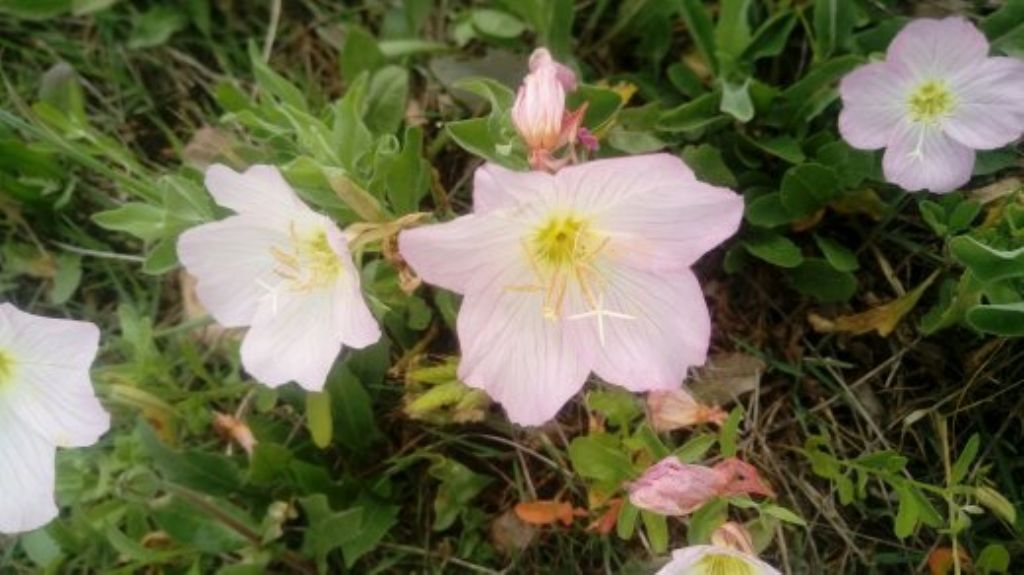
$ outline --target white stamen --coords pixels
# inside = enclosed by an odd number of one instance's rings
[[[605,309],[603,305],[603,293],[597,297],[594,309],[589,311],[573,315],[568,317],[569,320],[575,320],[593,317],[597,319],[598,333],[600,342],[603,348],[605,342],[604,317],[617,319],[630,320],[635,320],[637,317],[622,313]]]

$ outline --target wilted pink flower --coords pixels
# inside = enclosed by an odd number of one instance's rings
[[[250,456],[252,455],[255,447],[258,443],[253,434],[250,427],[243,421],[231,415],[217,412],[214,415],[213,423],[216,430],[228,438],[234,441]]]
[[[308,390],[320,391],[343,344],[353,348],[363,348],[379,340],[380,331],[361,294],[359,271],[353,264],[344,235],[333,221],[304,205],[274,166],[257,165],[240,174],[222,165],[214,165],[207,170],[205,184],[217,203],[237,213],[224,219],[188,230],[178,240],[178,255],[185,267],[198,281],[196,292],[201,303],[220,324],[226,327],[250,326],[241,346],[242,365],[255,379],[271,387],[294,381]]]
[[[649,469],[636,481],[630,484],[628,488],[630,502],[636,507],[665,515],[677,516],[688,515],[709,501],[719,496],[724,485],[722,476],[712,468],[706,466],[681,463],[678,458],[673,456],[663,459]]]
[[[628,486],[630,501],[637,507],[665,515],[680,516],[690,514],[715,497],[746,494],[756,494],[774,497],[774,492],[759,476],[755,468],[735,458],[729,458],[712,467],[682,463],[676,456],[668,456],[649,468],[639,479]]]
[[[652,427],[657,431],[662,432],[683,428],[690,427],[704,423],[712,423],[720,426],[727,417],[727,413],[716,406],[708,406],[697,401],[692,395],[682,388],[668,390],[658,390],[650,392],[647,396],[647,407]]]
[[[568,113],[566,109],[566,94],[576,88],[576,78],[571,69],[553,60],[549,52],[543,48],[537,48],[530,59],[530,70],[519,89],[512,110],[513,123],[526,144],[531,165],[536,169],[553,171],[565,164],[565,160],[557,160],[551,155],[557,150],[574,142],[583,117],[584,107]]]
[[[677,388],[690,366],[704,363],[710,335],[710,320],[701,289],[689,266],[736,231],[743,208],[742,198],[729,190],[700,183],[680,159],[665,153],[589,162],[553,173],[513,172],[488,163],[475,173],[474,212],[447,223],[403,231],[398,241],[403,258],[428,282],[465,295],[457,322],[462,354],[458,375],[468,385],[484,389],[504,406],[513,421],[530,426],[548,421],[583,386],[591,370],[606,381],[634,391]]]
[[[599,150],[599,142],[597,137],[585,127],[581,127],[577,132],[577,139],[583,147],[589,151],[593,152]]]
[[[989,46],[985,36],[963,17],[950,17],[942,20],[921,19],[911,22],[892,41],[885,60],[860,67],[842,80],[840,90],[844,106],[839,118],[839,129],[844,139],[854,147],[864,149],[886,148],[882,164],[886,179],[910,191],[926,189],[939,194],[955,190],[969,180],[975,160],[975,151],[1002,147],[1017,139],[1024,130],[1024,61],[1006,57],[988,57]]]
[[[777,569],[759,559],[755,555],[731,548],[714,545],[697,545],[675,550],[671,561],[654,575],[664,575],[781,575]]]

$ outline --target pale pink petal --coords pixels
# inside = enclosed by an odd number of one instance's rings
[[[554,188],[554,177],[546,172],[536,171],[522,172],[510,170],[493,163],[488,162],[479,167],[474,173],[473,194],[473,210],[475,214],[482,214],[497,209],[515,208],[518,204],[531,201],[542,196]]]
[[[671,561],[654,575],[708,575],[720,573],[737,573],[741,572],[745,575],[782,575],[778,570],[756,557],[734,549],[712,545],[697,545],[675,550]]]
[[[7,380],[0,385],[0,402],[8,405],[11,417],[53,445],[69,447],[91,445],[110,428],[110,418],[97,399],[90,379],[89,368],[98,351],[99,329],[91,323],[42,317],[24,313],[9,304],[1,304],[0,309],[0,332],[6,332],[0,348],[13,362]]]
[[[565,110],[566,93],[558,78],[558,71],[551,67],[542,67],[527,76],[519,89],[511,111],[513,124],[530,150],[553,150],[558,146],[562,131],[563,117]]]
[[[986,38],[976,27],[963,17],[953,16],[941,20],[931,19],[915,19],[905,26],[891,42],[886,59],[899,65],[909,72],[915,82],[925,80],[944,79],[949,80],[981,64],[988,54],[989,46]]]
[[[961,187],[969,181],[974,164],[975,152],[943,134],[937,125],[901,123],[886,150],[883,159],[883,170],[887,181],[894,183],[909,191],[926,189],[934,193],[946,193]]]
[[[197,278],[197,296],[209,313],[224,327],[235,327],[249,325],[260,303],[281,279],[274,271],[277,264],[272,254],[273,250],[289,251],[290,241],[286,226],[281,226],[275,221],[256,215],[231,216],[221,221],[198,226],[183,233],[178,240],[178,257],[190,274]]]
[[[666,153],[595,161],[561,170],[556,176],[557,188],[547,201],[551,206],[566,205],[594,218],[596,231],[610,237],[607,252],[608,257],[645,269],[662,270],[686,268],[716,246],[734,234],[739,225],[743,210],[743,198],[730,190],[709,185],[696,180],[691,170],[677,157]]]
[[[445,223],[420,227],[403,231],[399,237],[399,251],[403,258],[424,281],[460,293],[465,293],[469,282],[479,275],[493,277],[504,269],[510,261],[524,259],[523,241],[525,228],[523,223],[515,220],[513,215],[494,214],[474,215],[460,217]]]
[[[370,310],[361,290],[360,270],[354,265],[344,236],[332,226],[328,231],[328,238],[333,249],[343,264],[343,271],[334,285],[334,301],[338,303],[335,308],[335,324],[342,342],[350,348],[361,349],[380,341],[381,333],[380,327]]]
[[[523,264],[506,261],[506,273],[485,283],[472,285],[462,303],[457,325],[462,357],[459,367],[459,378],[468,385],[484,390],[505,408],[510,420],[521,425],[539,425],[553,418],[565,403],[582,388],[589,372],[592,348],[578,344],[580,337],[565,321],[546,319],[543,313],[543,295],[509,289],[529,278],[530,274]]]
[[[340,309],[340,303],[335,300],[335,292],[330,289],[319,289],[309,292],[301,292],[282,287],[276,297],[261,304],[242,343],[241,354],[243,366],[256,380],[268,386],[275,387],[294,381],[307,390],[316,391],[322,390],[329,372],[342,348],[341,334],[337,328],[336,318],[347,311]]]
[[[35,530],[57,517],[58,513],[54,498],[55,478],[55,446],[17,421],[10,412],[10,408],[0,403],[0,533],[12,534]]]
[[[705,363],[711,329],[709,312],[697,279],[688,268],[660,274],[625,268],[609,271],[602,277],[606,282],[602,305],[608,311],[635,318],[627,319],[611,316],[604,319],[604,343],[597,352],[594,372],[604,380],[636,392],[660,389],[677,389],[691,367]],[[596,316],[580,318],[594,331],[598,329]]]
[[[265,165],[254,165],[244,172],[239,173],[221,164],[215,164],[208,168],[205,175],[205,185],[218,204],[239,213],[258,213],[271,216],[299,211],[306,212],[311,211],[298,197],[276,167]]]
[[[861,149],[879,149],[886,145],[894,128],[906,111],[906,91],[909,84],[909,75],[901,72],[897,64],[882,62],[875,62],[858,68],[843,78],[840,84],[840,92],[843,102],[843,107],[839,116],[839,130],[841,135],[851,146]]]
[[[992,149],[1004,146],[1019,138],[1024,130],[1024,61],[1013,58],[1000,57],[987,59],[960,77],[951,87],[956,99],[955,107],[951,117],[946,120],[943,127],[947,134],[962,144],[975,149]]]

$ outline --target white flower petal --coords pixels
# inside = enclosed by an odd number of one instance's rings
[[[487,285],[474,285],[464,299],[458,318],[458,330],[462,354],[459,370],[460,379],[470,386],[483,389],[505,408],[510,420],[521,425],[539,425],[553,418],[564,404],[583,387],[588,375],[592,356],[592,347],[581,344],[582,336],[574,322],[544,319],[541,293],[527,293],[506,289],[530,276],[529,271],[509,261],[507,272]]]
[[[467,215],[445,223],[421,227],[403,231],[399,237],[400,254],[426,282],[460,293],[465,293],[468,283],[479,275],[493,277],[498,274],[507,266],[509,261],[521,260],[524,256],[523,239],[528,232],[525,223],[516,220],[506,209],[481,215]]]
[[[266,300],[260,306],[242,343],[241,354],[243,366],[255,379],[266,385],[274,387],[294,381],[307,390],[318,391],[322,390],[329,372],[342,348],[341,334],[335,318],[344,311],[339,309],[341,303],[336,301],[334,289],[321,289],[310,292],[299,292],[285,289],[280,292],[275,300]]]
[[[630,265],[651,269],[680,269],[688,267],[709,251],[734,234],[742,218],[743,208],[742,197],[728,189],[712,186],[696,180],[693,174],[679,158],[666,154],[656,154],[597,161],[561,170],[557,175],[560,200],[570,204],[580,213],[593,218],[595,231],[611,238],[606,251],[608,257],[628,261]]]
[[[265,165],[254,165],[244,172],[239,173],[221,164],[215,164],[208,168],[205,175],[205,185],[218,204],[239,213],[257,213],[272,216],[283,213],[312,212],[297,196],[276,167]]]
[[[251,323],[260,302],[281,280],[274,272],[277,263],[272,254],[273,249],[288,251],[289,239],[287,225],[281,226],[277,221],[254,215],[231,216],[221,221],[198,226],[183,233],[178,240],[178,257],[189,273],[197,278],[196,293],[202,304],[219,323],[226,327],[241,327]]]
[[[474,174],[473,195],[473,210],[475,214],[482,214],[497,209],[508,209],[542,196],[555,187],[554,176],[545,172],[538,171],[522,172],[509,170],[493,163],[486,163],[477,169]]]
[[[926,189],[934,193],[946,193],[961,187],[969,181],[973,167],[975,156],[974,151],[962,145],[943,134],[938,126],[925,124],[904,122],[899,125],[883,156],[883,170],[887,181],[894,183],[909,191]]]
[[[334,283],[334,301],[336,302],[334,322],[341,341],[350,348],[360,349],[376,343],[381,338],[381,330],[370,310],[361,290],[360,271],[353,263],[344,235],[333,229],[328,232],[329,242],[343,264],[343,272]]]
[[[902,29],[892,41],[887,52],[887,60],[903,66],[915,81],[950,80],[982,63],[988,53],[989,46],[986,38],[977,28],[963,17],[956,16],[939,20],[922,18],[913,20]]]
[[[602,276],[606,282],[602,303],[607,310],[634,318],[608,317],[603,320],[604,341],[596,356],[594,370],[601,379],[636,392],[660,389],[677,389],[686,375],[689,367],[703,364],[706,358],[711,328],[709,312],[697,279],[689,269],[660,274],[627,268],[606,271]],[[585,319],[595,330],[597,318]]]
[[[992,149],[1004,146],[1019,138],[1024,130],[1024,61],[1013,58],[989,58],[960,77],[952,86],[956,102],[952,117],[946,120],[943,127],[947,134],[962,144],[975,149]]]
[[[58,513],[54,498],[55,474],[55,446],[44,438],[36,434],[23,425],[9,413],[9,408],[0,403],[0,533],[20,533],[37,529],[57,517]]]
[[[0,309],[0,349],[12,362],[6,379],[0,383],[0,403],[6,404],[8,415],[54,445],[69,447],[91,445],[110,428],[109,415],[96,399],[88,371],[98,349],[99,329],[91,323],[42,317],[24,313],[9,304],[1,304]]]
[[[906,111],[907,90],[909,85],[909,74],[902,73],[897,64],[885,62],[875,62],[858,68],[843,78],[840,84],[840,92],[843,102],[838,125],[841,135],[851,146],[862,149],[878,149],[887,145],[893,130]]]
[[[730,548],[711,545],[696,545],[674,550],[671,561],[655,575],[718,575],[722,573],[744,573],[744,575],[781,575],[778,570],[758,558]],[[728,567],[740,567],[746,571],[722,570]]]

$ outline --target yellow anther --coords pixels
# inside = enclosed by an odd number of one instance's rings
[[[928,81],[918,86],[911,94],[908,99],[908,105],[912,119],[917,122],[932,123],[950,114],[955,106],[955,98],[944,82],[938,81]]]

